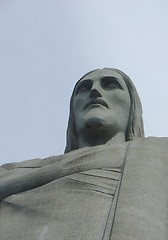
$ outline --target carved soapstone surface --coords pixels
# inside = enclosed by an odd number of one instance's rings
[[[44,159],[37,159],[16,163],[4,164],[0,169],[0,226],[1,240],[17,239],[34,240],[51,240],[55,239],[64,240],[83,240],[87,239],[98,240],[133,240],[149,240],[168,239],[168,203],[168,159],[167,154],[168,138],[144,138],[141,103],[135,87],[129,77],[119,70],[106,68],[92,71],[84,75],[77,83],[73,92],[70,104],[70,113],[67,134],[67,142],[65,154]]]

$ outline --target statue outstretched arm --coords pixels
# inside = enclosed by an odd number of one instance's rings
[[[103,145],[95,147],[89,148],[85,148],[74,151],[64,155],[59,159],[55,156],[55,162],[52,156],[52,163],[47,159],[43,160],[44,162],[43,166],[37,167],[21,167],[19,172],[19,166],[16,171],[12,174],[10,172],[9,176],[2,177],[0,184],[0,201],[7,197],[11,195],[34,189],[58,179],[72,174],[86,171],[94,169],[113,168],[121,168],[124,158],[128,144],[122,144],[118,146],[103,146]],[[21,171],[27,168],[28,168],[28,171]],[[1,167],[0,173],[3,172]],[[6,171],[13,171],[11,170],[3,170]]]

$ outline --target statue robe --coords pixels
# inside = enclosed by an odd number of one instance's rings
[[[56,239],[61,240],[150,240],[168,240],[168,138],[147,138],[115,145],[104,145],[93,147],[79,149],[63,155],[55,157],[50,157],[43,160],[37,159],[17,163],[5,164],[0,169],[0,240],[52,240]]]

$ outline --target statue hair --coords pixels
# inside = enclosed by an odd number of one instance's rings
[[[130,141],[135,139],[144,137],[144,131],[142,113],[142,107],[140,99],[136,89],[132,81],[125,73],[118,69],[112,68],[104,68],[101,70],[105,70],[114,71],[120,74],[123,78],[127,86],[129,92],[131,104],[129,116],[128,123],[125,135],[125,139],[126,141]],[[74,113],[72,107],[72,106],[75,90],[78,84],[83,78],[91,73],[96,71],[100,69],[96,69],[87,73],[82,77],[79,80],[76,84],[73,91],[70,101],[70,111],[67,130],[67,141],[65,151],[65,153],[69,152],[73,150],[78,149],[78,138],[76,128]]]

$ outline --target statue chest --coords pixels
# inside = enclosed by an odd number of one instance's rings
[[[108,222],[109,214],[113,214],[115,196],[121,173],[120,169],[97,169],[78,173],[67,176],[35,189],[9,197],[2,202],[0,209],[1,213],[0,220],[0,231],[2,234],[2,240],[17,239],[33,240],[38,239],[52,240],[55,239],[63,240],[65,239],[72,240],[96,239],[94,240],[102,239],[104,233]]]

